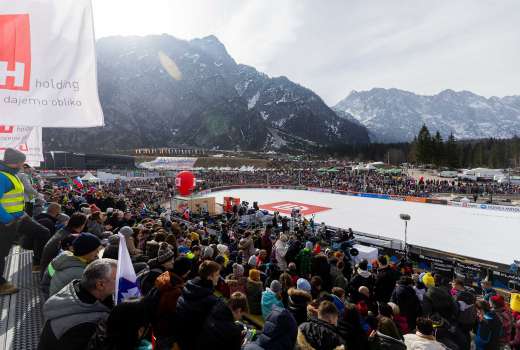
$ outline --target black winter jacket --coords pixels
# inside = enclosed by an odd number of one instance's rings
[[[295,319],[298,326],[299,325],[307,321],[307,305],[313,300],[310,294],[304,291],[293,288],[288,290],[288,309]]]
[[[219,349],[240,350],[242,341],[242,328],[235,323],[233,315],[229,307],[224,302],[219,301],[213,308],[211,313],[207,319],[198,338],[198,349]]]
[[[300,348],[305,348],[305,344],[309,344],[312,348],[322,350],[333,350],[345,343],[343,339],[339,334],[337,328],[327,322],[317,319],[313,319],[309,322],[306,322],[299,326],[299,332],[297,341]]]
[[[184,350],[195,349],[201,330],[201,325],[204,324],[212,309],[219,300],[213,293],[214,287],[210,280],[202,280],[199,276],[187,282],[177,303],[175,321],[175,325],[171,325],[181,349]]]

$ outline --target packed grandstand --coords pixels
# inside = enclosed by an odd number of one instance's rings
[[[287,215],[261,209],[258,204],[229,198],[219,205],[197,195],[181,196],[181,177],[141,173],[139,177],[117,176],[104,181],[87,171],[40,173],[25,165],[23,154],[9,149],[0,165],[1,192],[0,201],[1,226],[7,239],[2,240],[2,262],[14,243],[33,251],[33,274],[37,274],[43,307],[43,322],[39,342],[40,349],[371,349],[503,349],[520,347],[520,297],[514,271],[507,271],[512,283],[500,285],[496,272],[477,264],[452,260],[441,252],[416,254],[411,251],[372,246],[375,255],[365,256],[355,227],[351,230],[332,228],[295,209]],[[189,191],[205,194],[211,189],[242,185],[257,186],[303,186],[356,193],[397,195],[431,198],[443,194],[461,194],[476,201],[491,194],[515,194],[518,186],[468,181],[416,179],[403,173],[359,172],[354,170],[328,171],[317,169],[278,169],[271,171],[199,171]],[[136,289],[121,294],[123,280],[115,280],[121,269],[121,254],[128,254],[135,277]],[[3,295],[17,293],[17,286],[3,279],[0,290]]]

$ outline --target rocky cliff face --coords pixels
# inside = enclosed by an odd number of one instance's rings
[[[271,78],[249,66],[237,64],[227,52],[223,44],[214,36],[188,41],[180,40],[168,35],[142,37],[112,37],[99,40],[97,44],[99,93],[105,116],[105,127],[88,129],[44,129],[44,144],[47,149],[66,149],[80,151],[107,151],[124,150],[141,147],[166,147],[184,145],[207,148],[262,151],[273,150],[290,151],[315,149],[322,146],[368,142],[367,130],[362,126],[337,116],[315,93],[283,77]]]

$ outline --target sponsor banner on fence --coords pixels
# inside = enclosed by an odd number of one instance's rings
[[[103,115],[98,96],[96,62],[91,0],[18,0],[0,2],[0,104],[3,124],[51,127],[91,127],[103,125]]]
[[[43,157],[42,142],[42,127],[13,126],[5,125],[0,125],[0,159],[2,159],[6,148],[11,148],[16,149],[22,152],[26,155],[26,163],[32,166],[39,166],[44,159]]]

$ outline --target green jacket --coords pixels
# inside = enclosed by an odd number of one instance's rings
[[[83,272],[87,265],[85,261],[76,256],[63,254],[58,256],[51,262],[54,272],[51,277],[49,292],[50,297],[58,292],[74,279],[81,279]]]
[[[311,269],[312,253],[310,249],[305,248],[300,251],[296,257],[296,261],[299,269],[299,272],[300,276],[305,276],[311,273]]]

